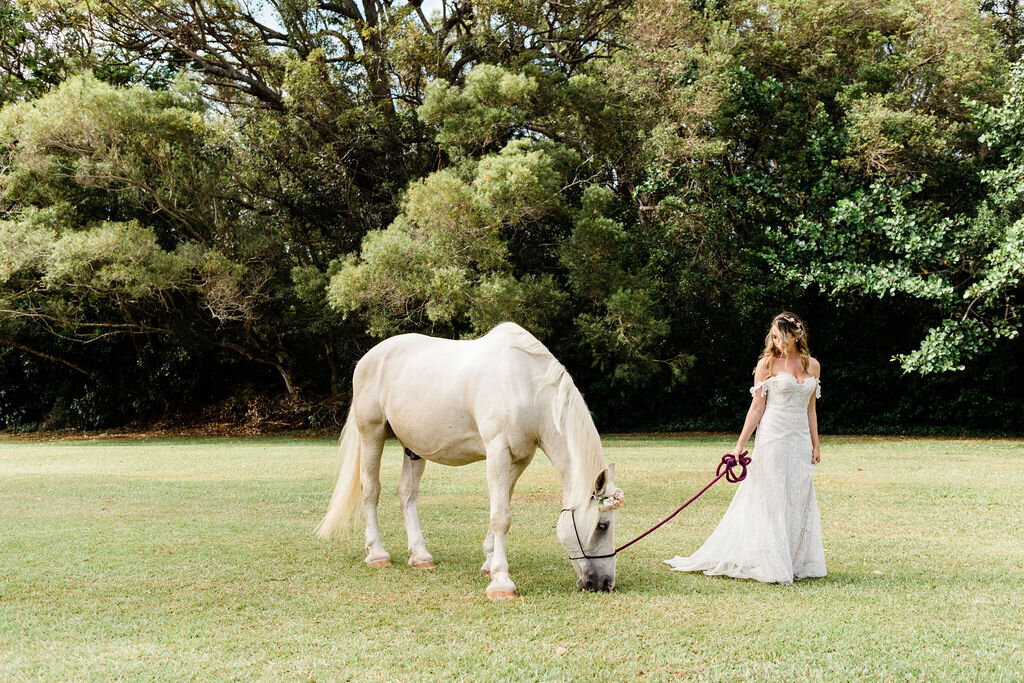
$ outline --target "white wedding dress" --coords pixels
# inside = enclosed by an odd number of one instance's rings
[[[813,483],[812,449],[807,414],[808,403],[812,394],[820,397],[820,382],[811,376],[801,383],[788,373],[780,373],[751,388],[752,395],[759,389],[766,394],[766,407],[756,430],[755,442],[747,477],[738,487],[731,503],[717,527],[701,548],[689,557],[677,556],[665,562],[678,571],[702,571],[706,574],[755,579],[759,581],[788,584],[795,578],[821,577],[826,575],[820,519]]]

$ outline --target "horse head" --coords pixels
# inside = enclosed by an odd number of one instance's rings
[[[578,577],[577,586],[583,590],[608,591],[614,589],[616,564],[614,537],[615,512],[623,503],[623,492],[612,484],[614,473],[614,462],[600,472],[594,483],[592,496],[584,503],[561,511],[557,528],[558,537],[567,551]]]

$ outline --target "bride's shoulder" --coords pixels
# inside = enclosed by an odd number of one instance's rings
[[[821,370],[821,366],[818,360],[814,357],[810,357],[808,369],[810,374],[816,377],[820,377]]]
[[[766,357],[760,357],[754,370],[754,385],[756,386],[761,384],[772,378],[769,366],[769,359]]]

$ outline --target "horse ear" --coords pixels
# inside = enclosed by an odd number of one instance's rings
[[[613,462],[608,464],[607,468],[608,472],[608,482],[614,482],[615,470],[615,463]]]
[[[605,467],[598,475],[595,481],[594,490],[595,495],[598,495],[604,491],[606,484],[610,481],[609,470]]]

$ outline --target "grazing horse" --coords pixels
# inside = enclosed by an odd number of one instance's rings
[[[622,502],[622,492],[613,486],[614,464],[606,467],[598,433],[584,401],[568,373],[541,342],[515,323],[502,323],[480,339],[455,341],[408,333],[385,340],[366,353],[354,370],[352,403],[340,440],[343,463],[329,507],[316,532],[322,539],[347,526],[360,501],[366,517],[366,563],[371,566],[390,565],[390,556],[381,543],[377,517],[381,453],[389,429],[407,450],[397,488],[408,538],[409,564],[417,569],[435,567],[420,529],[416,506],[419,484],[427,461],[458,466],[485,459],[490,501],[490,522],[485,541],[482,573],[491,577],[486,596],[494,600],[516,597],[506,557],[506,539],[510,524],[510,498],[515,484],[540,447],[550,459],[562,484],[562,509],[556,531],[575,568],[580,589],[611,590],[615,582],[614,530],[614,511]]]

